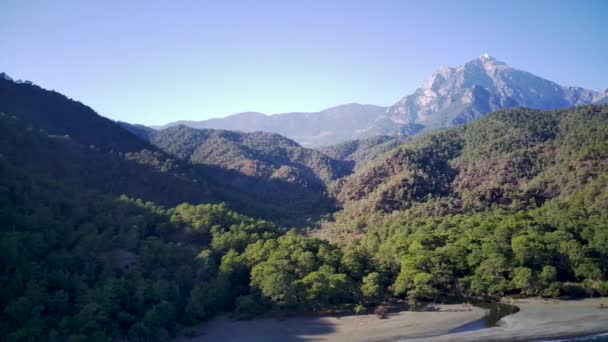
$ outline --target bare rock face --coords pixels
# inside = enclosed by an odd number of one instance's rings
[[[608,104],[608,89],[606,89],[601,98],[594,103],[601,104]]]
[[[594,103],[602,98],[601,93],[577,87],[566,87],[524,71],[513,68],[487,54],[458,67],[445,67],[438,70],[412,94],[403,98],[387,110],[387,115],[392,121],[402,124],[419,123],[431,128],[447,127],[467,122],[495,110],[517,106],[544,109],[566,108],[578,105]]]

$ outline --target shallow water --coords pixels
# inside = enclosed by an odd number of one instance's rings
[[[479,302],[477,303],[473,303],[474,306],[489,310],[489,314],[485,317],[479,320],[470,323],[458,328],[452,330],[447,334],[455,333],[479,330],[484,328],[493,327],[498,325],[498,321],[504,317],[515,313],[520,310],[517,306],[500,303],[495,303]]]
[[[555,341],[564,342],[604,342],[608,341],[608,333],[603,334],[589,336],[586,336],[574,338],[566,339],[553,340],[537,341],[540,342],[557,342]]]
[[[504,317],[515,313],[520,310],[517,306],[499,303],[487,303],[479,302],[472,305],[490,310],[489,315],[480,320],[472,322],[461,327],[454,329],[446,334],[448,334],[479,330],[491,327],[497,326],[499,321]],[[548,340],[540,340],[536,342],[608,342],[608,333],[602,334],[572,338]]]

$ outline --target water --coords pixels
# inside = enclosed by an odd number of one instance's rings
[[[488,303],[481,302],[472,304],[475,306],[490,310],[489,315],[482,319],[452,330],[448,334],[471,331],[479,330],[498,325],[498,321],[504,317],[515,313],[519,311],[519,308],[513,305],[498,303]],[[602,334],[562,339],[536,341],[539,342],[608,342],[608,333]]]
[[[556,341],[563,342],[607,342],[608,340],[608,333],[603,334],[586,336],[581,337],[564,339],[555,340],[551,340],[537,341],[540,342],[558,342]]]
[[[485,317],[477,321],[475,321],[450,331],[449,334],[454,333],[464,332],[478,330],[486,328],[491,327],[497,326],[499,321],[504,317],[515,313],[519,311],[519,308],[517,306],[499,303],[477,302],[479,303],[473,303],[474,306],[489,310],[489,314]]]

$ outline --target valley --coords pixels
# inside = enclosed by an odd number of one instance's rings
[[[218,317],[246,319],[311,312],[350,316],[329,323],[340,326],[361,320],[353,312],[370,310],[397,299],[411,312],[401,314],[408,323],[428,302],[439,302],[449,297],[498,300],[507,296],[575,297],[607,296],[608,148],[608,107],[598,104],[551,110],[519,108],[502,109],[465,124],[416,136],[378,136],[313,150],[275,133],[254,133],[175,126],[160,130],[107,120],[88,107],[58,93],[4,76],[0,80],[0,192],[2,313],[1,334],[15,340],[30,337],[41,340],[90,339],[167,340]],[[388,335],[402,328],[398,319],[386,321],[392,328],[376,327]],[[455,327],[480,317],[453,321]],[[294,324],[305,331],[308,323]]]

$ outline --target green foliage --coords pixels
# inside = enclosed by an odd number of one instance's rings
[[[345,208],[337,217],[368,217],[372,213],[382,212],[389,213],[414,207],[423,215],[441,215],[486,210],[496,207],[511,211],[534,209],[552,198],[567,198],[582,188],[578,200],[600,209],[606,209],[606,178],[608,154],[608,106],[590,106],[558,111],[543,111],[520,108],[503,110],[466,125],[423,136],[401,146],[362,166],[353,174],[340,181],[334,191]]]
[[[341,254],[336,247],[322,241],[304,237],[291,231],[275,240],[268,240],[250,245],[244,253],[250,264],[255,264],[251,271],[251,287],[276,304],[288,307],[301,307],[310,306],[314,308],[348,302],[352,301],[356,293],[356,287],[353,280],[345,274],[335,272],[340,262]]]
[[[373,302],[380,300],[384,294],[384,290],[381,279],[381,275],[377,272],[373,272],[363,277],[360,291],[362,296],[368,301]]]
[[[367,310],[366,307],[360,304],[359,304],[355,306],[354,310],[357,315],[366,311]]]
[[[253,242],[275,239],[284,232],[272,223],[251,218],[230,210],[224,205],[180,205],[174,208],[166,209],[153,203],[124,196],[117,197],[83,187],[82,182],[72,182],[72,176],[53,181],[48,175],[49,169],[29,169],[28,150],[19,157],[11,153],[12,144],[15,140],[30,146],[49,140],[35,132],[28,134],[12,118],[2,117],[2,124],[14,128],[5,130],[0,161],[0,194],[2,227],[0,231],[0,305],[4,308],[0,315],[0,334],[8,339],[49,340],[114,340],[119,339],[142,340],[166,340],[175,334],[179,324],[193,324],[222,311],[231,310],[238,304],[240,312],[257,312],[262,309],[251,303],[250,272],[251,266],[241,254]]]
[[[16,116],[29,123],[37,126],[52,135],[76,141],[85,146],[94,146],[105,151],[131,152],[149,148],[149,145],[115,124],[112,120],[100,116],[91,108],[79,102],[72,100],[57,92],[46,90],[29,82],[15,82],[6,77],[0,77],[0,112],[9,113]]]
[[[336,222],[324,224],[323,236],[354,234],[359,241],[344,248],[344,263],[352,274],[359,274],[363,270],[380,272],[382,278],[388,280],[395,295],[408,297],[413,303],[438,293],[462,295],[497,296],[516,293],[554,297],[578,292],[577,287],[569,284],[579,283],[586,295],[601,294],[600,288],[607,277],[606,259],[608,186],[607,171],[608,149],[606,133],[608,125],[608,106],[587,106],[567,110],[547,112],[524,109],[511,109],[492,114],[476,122],[419,138],[396,149],[345,178],[336,189],[345,209],[334,215]]]
[[[536,293],[535,288],[536,281],[534,278],[533,272],[531,269],[524,267],[519,267],[514,269],[512,279],[513,284],[515,288],[519,290],[522,294],[527,295],[533,295]]]
[[[15,82],[5,77],[0,77],[0,153],[27,173],[43,173],[50,178],[107,194],[118,196],[122,194],[167,206],[174,206],[180,203],[229,203],[232,208],[256,217],[264,217],[292,226],[301,226],[333,209],[335,204],[326,191],[327,183],[351,171],[344,162],[332,159],[319,152],[304,148],[292,141],[278,135],[258,132],[247,134],[224,131],[203,131],[177,127],[160,132],[113,121],[98,115],[90,108],[53,91],[49,91],[27,82]]]
[[[373,160],[382,154],[387,152],[404,143],[407,140],[401,136],[397,137],[385,136],[377,136],[369,138],[344,142],[336,145],[320,147],[319,151],[334,159],[346,161],[352,163],[354,169],[356,170],[361,166]]]
[[[258,315],[263,313],[266,309],[266,307],[262,301],[262,299],[257,296],[249,294],[250,295],[243,295],[236,298],[234,313],[236,318],[241,319],[249,319],[253,318]]]
[[[350,168],[344,162],[332,159],[317,151],[302,147],[293,141],[276,134],[260,132],[248,133],[207,129],[196,129],[180,125],[149,133],[149,141],[155,146],[169,154],[194,165],[215,183],[221,185],[223,194],[229,200],[254,206],[258,215],[265,209],[272,212],[272,218],[291,219],[296,216],[305,218],[324,213],[333,206],[333,201],[328,195],[326,187],[328,183],[350,172]]]

